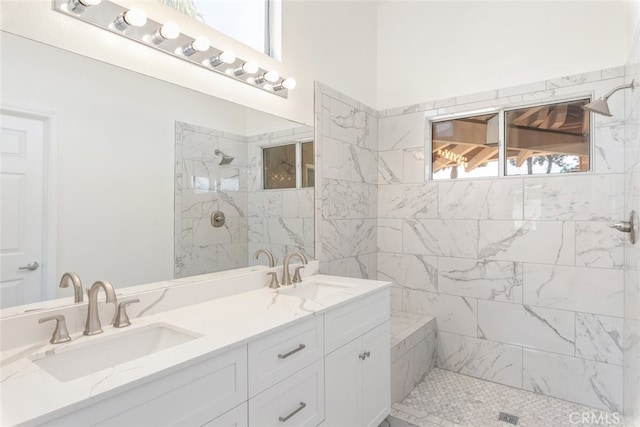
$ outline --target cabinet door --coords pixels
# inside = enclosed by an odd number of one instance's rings
[[[360,358],[361,352],[361,339],[359,338],[344,345],[326,356],[325,361],[325,421],[321,426],[332,427],[361,426],[362,404],[362,366],[364,361]]]
[[[388,321],[368,332],[362,336],[362,352],[368,355],[362,364],[363,368],[363,380],[362,384],[363,396],[363,422],[358,425],[377,427],[390,412],[390,332],[389,323]]]
[[[237,407],[209,422],[202,427],[248,427],[248,406],[246,402]]]

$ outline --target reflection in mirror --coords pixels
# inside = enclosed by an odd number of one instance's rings
[[[313,252],[313,233],[305,233],[305,226],[313,223],[313,214],[301,200],[313,199],[312,190],[282,190],[277,196],[256,190],[251,180],[261,176],[261,162],[253,158],[250,150],[257,149],[260,135],[306,133],[312,139],[311,128],[277,117],[140,74],[3,32],[1,74],[2,137],[0,143],[2,175],[2,243],[0,305],[4,307],[63,297],[59,304],[73,304],[73,291],[56,287],[63,272],[76,271],[86,286],[98,280],[109,280],[116,288],[173,279],[175,274],[183,275],[253,264],[252,250],[273,241],[284,247],[303,247],[311,259]],[[189,168],[195,178],[182,184],[193,192],[192,199],[177,201],[176,192],[176,144],[186,136],[185,122],[205,131],[191,135],[214,149],[205,151],[207,157],[193,157]],[[188,233],[192,248],[214,243],[228,251],[224,263],[216,259],[215,268],[178,271],[178,260],[187,265],[186,256],[174,252],[177,241]],[[178,201],[188,214],[197,211],[203,214],[202,225],[191,216],[192,228],[174,230]],[[211,215],[215,208],[224,211],[228,225],[224,239],[211,235]],[[246,231],[233,236],[245,238],[242,252],[225,247],[239,218],[247,224]],[[235,160],[221,166],[222,155],[215,154],[215,147]],[[39,188],[25,190],[20,181],[39,184]],[[202,189],[217,199],[199,201]],[[264,210],[264,217],[252,217],[253,208]],[[243,192],[243,201],[238,202],[232,192]],[[226,139],[219,135],[232,135],[242,140]],[[23,179],[35,169],[35,179]],[[25,207],[38,206],[25,215]],[[292,140],[273,136],[282,143]],[[263,224],[254,230],[249,223]],[[37,261],[38,269],[27,269]],[[25,149],[40,148],[35,154]],[[176,129],[185,131],[177,138]],[[186,161],[179,171],[186,171]]]
[[[287,129],[250,136],[244,136],[185,123],[176,122],[175,251],[176,257],[175,272],[176,278],[243,267],[257,263],[253,255],[257,249],[265,248],[271,251],[277,263],[281,262],[289,251],[300,251],[312,259],[314,242],[313,199],[313,189],[296,188],[295,169],[295,143],[284,145],[281,143],[313,138],[313,129],[300,125]],[[292,147],[293,184],[290,188],[279,190],[264,189],[262,181],[263,153],[282,147]],[[215,213],[222,213],[225,219],[222,224],[215,224],[212,219]]]

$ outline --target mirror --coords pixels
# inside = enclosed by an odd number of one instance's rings
[[[265,258],[253,259],[256,248],[269,248],[282,260],[284,251],[301,250],[313,259],[313,188],[262,190],[262,147],[313,140],[313,128],[24,38],[3,32],[1,74],[2,137],[0,143],[2,213],[0,303],[3,307],[62,297],[67,304],[73,290],[57,288],[59,277],[66,271],[77,271],[85,287],[97,280],[110,280],[116,288],[267,262]],[[212,225],[212,213],[222,211],[226,221],[220,229]],[[40,266],[34,270],[18,270],[36,262]],[[42,183],[41,189],[31,189],[33,181]],[[30,252],[33,241],[40,251]],[[41,203],[33,208],[32,196]],[[29,161],[33,154],[40,164]]]

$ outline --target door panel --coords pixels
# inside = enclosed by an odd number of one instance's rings
[[[364,353],[368,355],[363,364],[364,369],[363,376],[363,422],[361,425],[365,426],[377,427],[390,412],[390,334],[389,323],[388,321],[363,335],[362,340],[362,348]]]
[[[35,302],[42,299],[44,230],[44,166],[45,123],[41,120],[5,114],[0,115],[0,307],[4,307]],[[23,268],[30,264],[34,267],[36,262],[39,266],[32,270]]]
[[[358,357],[361,353],[361,339],[357,338],[327,355],[325,359],[325,400],[326,404],[325,421],[321,426],[326,427],[336,427],[361,426],[362,384],[362,367],[363,361]]]

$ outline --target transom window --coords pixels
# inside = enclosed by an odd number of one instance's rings
[[[280,14],[281,8],[278,0],[158,0],[161,2],[193,18],[198,20],[219,31],[257,50],[273,57],[279,60],[279,50]]]
[[[585,98],[575,100],[538,105],[454,118],[446,120],[434,120],[431,124],[432,176],[433,180],[481,177],[495,177],[505,175],[527,175],[583,172],[591,170],[591,146],[590,113],[582,108],[590,99]]]

